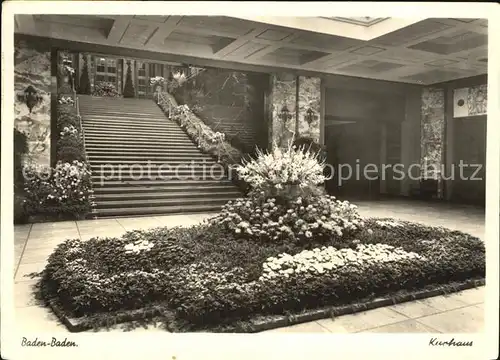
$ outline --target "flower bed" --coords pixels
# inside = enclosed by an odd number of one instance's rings
[[[379,297],[403,290],[419,290],[429,286],[484,277],[485,265],[484,245],[480,240],[464,233],[405,222],[396,222],[401,226],[387,227],[375,219],[367,219],[363,230],[355,236],[345,237],[340,247],[337,240],[319,244],[312,238],[308,244],[287,241],[260,243],[238,235],[219,224],[204,224],[190,228],[159,229],[129,232],[120,238],[81,240],[69,240],[59,246],[50,257],[42,279],[46,299],[56,300],[68,317],[88,316],[122,310],[132,310],[160,304],[174,314],[178,324],[183,324],[183,330],[201,329],[248,319],[257,315],[280,315],[328,305],[345,305],[370,297]]]
[[[95,84],[92,94],[92,96],[103,97],[119,97],[119,93],[114,84],[107,82],[99,82]]]
[[[59,245],[49,259],[41,279],[44,298],[67,317],[84,319],[107,316],[111,313],[159,307],[169,316],[164,321],[175,324],[173,330],[215,329],[260,316],[276,316],[329,306],[341,306],[383,296],[392,296],[399,291],[416,291],[435,286],[485,277],[485,250],[482,241],[465,233],[389,219],[362,219],[354,205],[316,191],[322,180],[323,167],[313,153],[290,147],[286,153],[276,150],[246,163],[237,170],[253,188],[248,196],[227,204],[220,213],[203,224],[186,228],[160,228],[148,231],[132,231],[119,238],[91,239],[87,241],[69,240]],[[289,191],[288,185],[298,188],[297,192]]]
[[[26,197],[24,201],[24,208],[27,214],[33,217],[51,220],[62,218],[75,217],[80,218],[91,212],[95,204],[92,199],[93,195],[90,167],[87,162],[80,124],[81,119],[78,115],[73,101],[68,101],[69,96],[61,96],[58,105],[56,153],[57,162],[54,168],[41,168],[29,165],[24,168]]]

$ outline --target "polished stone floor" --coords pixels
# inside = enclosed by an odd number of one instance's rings
[[[98,236],[103,237],[115,237],[134,229],[146,229],[161,226],[193,225],[214,214],[189,214],[130,218],[119,218],[34,224],[15,226],[15,271],[14,298],[16,323],[19,331],[67,331],[50,310],[39,305],[33,297],[32,286],[36,281],[25,275],[43,270],[49,255],[58,244],[69,238],[78,238],[85,240]],[[356,314],[306,323],[294,326],[272,330],[274,332],[325,332],[341,333],[364,332],[414,333],[418,332],[441,333],[477,332],[483,330],[485,288],[471,289],[447,296],[441,296],[367,311]],[[362,215],[368,217],[391,217],[465,231],[480,238],[484,238],[484,210],[472,207],[397,200],[358,201],[359,210]],[[146,329],[140,328],[133,331],[164,331],[153,327]],[[109,331],[123,331],[120,325]]]

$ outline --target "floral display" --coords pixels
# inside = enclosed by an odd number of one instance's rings
[[[72,97],[68,96],[63,96],[58,99],[59,104],[61,104],[74,105],[74,101]]]
[[[383,296],[399,290],[417,290],[432,284],[437,285],[484,276],[485,266],[484,244],[481,240],[460,232],[397,221],[401,226],[384,228],[385,224],[392,223],[392,219],[365,219],[371,232],[364,231],[352,237],[354,246],[345,246],[332,242],[320,246],[313,236],[308,246],[292,243],[285,245],[270,243],[256,244],[242,239],[219,224],[205,224],[183,228],[164,228],[129,232],[118,238],[94,238],[85,241],[73,239],[60,244],[51,255],[42,276],[42,286],[46,300],[57,301],[65,313],[72,317],[83,317],[116,311],[140,309],[152,304],[161,303],[174,321],[186,331],[210,329],[217,325],[246,320],[254,316],[287,314],[324,305],[345,305],[366,297]]]
[[[162,86],[165,82],[165,78],[164,78],[160,76],[155,76],[157,77],[150,78],[150,84],[156,87],[157,86]]]
[[[288,277],[293,274],[307,273],[322,274],[326,272],[335,272],[339,267],[350,266],[357,268],[362,268],[367,264],[393,262],[408,259],[412,260],[416,259],[424,261],[426,259],[413,252],[407,252],[400,248],[396,248],[386,244],[369,244],[367,245],[359,244],[355,250],[349,248],[339,249],[332,246],[305,250],[293,256],[285,253],[267,259],[263,266],[263,274],[260,280],[267,278],[271,278]]]
[[[138,240],[133,243],[126,244],[124,248],[127,253],[137,253],[144,250],[145,251],[150,250],[154,245],[154,244],[144,240]]]
[[[38,169],[35,167],[29,167],[25,168],[25,190],[26,194],[25,207],[26,211],[30,214],[37,214],[41,213],[46,214],[85,214],[91,211],[91,207],[95,205],[91,199],[93,192],[91,188],[90,176],[91,174],[88,165],[79,161],[74,161],[70,163],[59,162],[54,169]]]
[[[335,239],[340,240],[344,235],[355,233],[363,228],[363,222],[357,211],[356,206],[346,201],[340,201],[331,196],[316,196],[303,198],[299,196],[296,200],[281,203],[274,198],[270,198],[260,201],[254,198],[241,198],[224,205],[220,214],[212,219],[212,223],[221,223],[235,234],[263,241],[276,241],[280,240],[309,242],[313,239],[319,243]]]
[[[71,125],[64,127],[62,131],[60,133],[60,138],[67,137],[65,136],[72,137],[76,137],[79,135],[79,131],[72,125]]]
[[[306,188],[316,186],[322,184],[325,180],[323,173],[324,166],[323,162],[318,161],[318,155],[307,150],[290,145],[284,150],[278,146],[274,146],[272,151],[265,153],[258,149],[256,158],[246,162],[237,169],[241,177],[255,189],[266,189],[274,187],[280,190],[285,185],[297,185],[301,188]]]
[[[173,74],[173,79],[176,80],[179,85],[181,85],[187,81],[187,78],[184,72],[177,71],[177,72]]]
[[[225,134],[221,132],[215,132],[194,114],[188,105],[177,105],[170,94],[164,94],[158,104],[163,111],[171,118],[179,124],[190,137],[198,146],[201,150],[213,156],[224,165],[228,167],[239,164],[243,156],[241,152],[227,142]]]
[[[118,97],[119,95],[115,85],[111,83],[107,82],[99,82],[94,85],[92,96],[107,97]]]

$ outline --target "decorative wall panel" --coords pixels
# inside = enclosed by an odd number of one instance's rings
[[[23,161],[27,163],[33,163],[42,166],[50,166],[51,105],[51,52],[49,47],[43,44],[21,41],[15,41],[14,52],[14,86],[15,90],[14,109],[14,127],[27,134],[28,152]]]
[[[299,87],[299,97],[298,101],[299,105],[299,111],[298,136],[311,138],[318,142],[320,141],[320,113],[321,91],[321,79],[313,77],[299,77],[298,85]]]
[[[276,73],[271,76],[272,110],[272,120],[270,123],[270,137],[271,143],[283,147],[287,146],[294,139],[296,130],[296,97],[297,85],[296,78],[293,74],[281,73]],[[288,117],[284,118],[282,115],[284,107],[288,110]]]
[[[444,130],[445,121],[444,100],[444,89],[436,88],[424,88],[422,92],[421,123],[421,160],[422,170],[421,174],[424,179],[438,179],[441,173],[443,158]]]
[[[454,92],[454,111],[453,116],[456,118],[465,117],[487,115],[487,85],[480,85],[474,87],[455,89]]]

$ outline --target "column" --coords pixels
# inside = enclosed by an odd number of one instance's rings
[[[442,198],[442,188],[441,173],[443,162],[444,131],[445,119],[444,102],[445,94],[444,89],[438,88],[424,88],[422,94],[421,140],[421,156],[422,174],[425,181],[425,178],[438,180],[438,190],[437,197]]]

